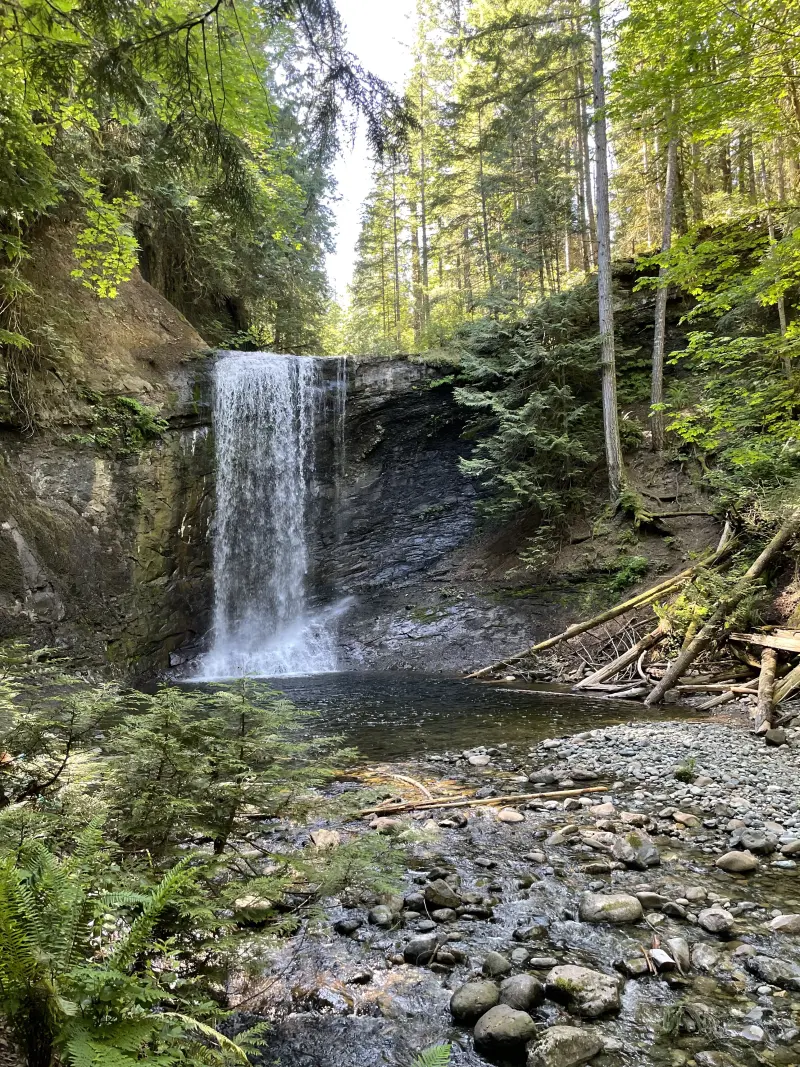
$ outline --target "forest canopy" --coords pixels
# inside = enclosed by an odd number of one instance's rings
[[[348,54],[339,17],[327,0],[221,0],[201,4],[186,0],[102,4],[92,0],[22,0],[0,7],[0,139],[0,246],[2,253],[0,336],[7,359],[24,362],[24,352],[41,341],[24,265],[37,231],[57,218],[74,231],[75,275],[101,298],[113,298],[135,266],[214,343],[258,343],[297,352],[313,347],[328,294],[322,259],[331,242],[329,163],[337,145],[339,120],[353,108],[365,116],[371,143],[379,154],[389,130],[408,121],[404,103]]]

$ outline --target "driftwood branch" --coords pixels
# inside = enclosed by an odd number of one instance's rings
[[[453,798],[415,803],[411,802],[396,805],[364,809],[359,813],[363,816],[372,815],[389,815],[418,810],[437,810],[468,806],[490,806],[499,804],[510,805],[534,799],[548,799],[563,798],[598,792],[607,792],[609,787],[602,785],[589,787],[548,792],[540,792],[525,794],[514,794],[496,797],[477,799],[473,796],[467,795]]]

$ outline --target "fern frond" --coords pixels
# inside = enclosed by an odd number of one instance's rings
[[[161,1017],[174,1019],[179,1022],[186,1031],[195,1033],[216,1043],[223,1052],[234,1058],[237,1062],[242,1063],[250,1067],[250,1058],[240,1044],[227,1037],[214,1028],[196,1019],[175,1012],[165,1012]]]
[[[451,1044],[442,1044],[428,1049],[418,1055],[412,1063],[411,1067],[449,1067],[451,1062],[452,1048]]]

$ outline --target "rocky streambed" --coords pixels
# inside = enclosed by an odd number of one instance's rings
[[[264,1062],[303,1067],[409,1067],[418,1052],[441,1041],[453,1042],[453,1064],[526,1063],[532,1067],[655,1065],[714,1067],[800,1064],[800,891],[796,865],[800,850],[800,735],[790,728],[780,746],[771,746],[731,724],[683,722],[610,726],[544,742],[527,751],[498,746],[437,755],[390,769],[422,781],[435,793],[470,792],[479,797],[574,789],[597,790],[563,798],[541,798],[495,807],[468,807],[378,816],[335,828],[342,834],[384,833],[405,843],[408,867],[402,891],[383,896],[346,894],[330,904],[318,931],[305,930],[279,952],[272,972],[242,993],[244,1008],[273,1017],[274,1026]]]

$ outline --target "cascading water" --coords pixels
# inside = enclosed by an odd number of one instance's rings
[[[213,645],[203,662],[203,678],[218,679],[247,675],[264,677],[319,673],[336,670],[334,622],[339,604],[312,615],[309,611],[307,582],[311,560],[312,507],[316,485],[315,466],[318,441],[328,431],[325,396],[327,389],[334,389],[330,434],[335,468],[339,466],[343,440],[346,375],[342,359],[333,383],[325,383],[324,366],[330,360],[263,353],[224,353],[215,366],[213,420],[216,441],[217,485],[213,567],[214,579]]]

